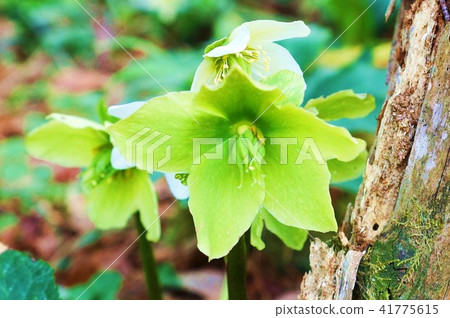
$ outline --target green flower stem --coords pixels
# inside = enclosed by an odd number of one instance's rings
[[[162,300],[162,292],[156,268],[156,264],[154,259],[152,243],[146,239],[145,235],[141,235],[145,230],[145,229],[140,220],[139,211],[134,216],[137,231],[140,236],[138,240],[139,249],[143,270],[145,277],[148,298],[152,300]]]
[[[247,251],[245,234],[239,240],[237,244],[235,245],[226,258],[227,283],[228,287],[228,296],[229,300],[246,300],[247,298],[246,266],[246,257]]]

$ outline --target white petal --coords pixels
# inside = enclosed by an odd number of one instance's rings
[[[266,66],[261,59],[252,64],[251,72],[253,77],[259,81],[263,76],[266,77],[279,71],[284,70],[289,70],[294,72],[300,75],[302,75],[301,69],[288,50],[281,46],[277,44],[269,42],[257,42],[262,48],[262,50],[266,52],[268,57],[270,57],[268,70],[263,70]],[[266,55],[261,55],[262,59]]]
[[[211,57],[218,57],[243,51],[247,46],[250,39],[250,31],[245,25],[241,25],[233,30],[229,38],[229,43],[223,46],[216,47],[204,56]]]
[[[131,115],[146,103],[146,101],[135,101],[137,102],[126,103],[128,104],[116,105],[110,106],[108,109],[108,114],[116,117],[122,119],[129,117]]]
[[[215,70],[213,64],[213,60],[210,58],[206,57],[200,64],[197,69],[195,73],[191,88],[191,91],[199,91],[202,85],[210,84],[214,84],[215,72]]]
[[[114,147],[111,154],[111,159],[110,159],[112,167],[117,170],[125,170],[134,167],[133,165],[128,163],[125,159],[120,153],[118,149],[115,147]]]
[[[175,174],[173,173],[165,173],[165,177],[168,184],[170,190],[174,197],[179,200],[184,200],[188,198],[189,196],[189,192],[188,187],[182,184],[179,180],[175,178]]]
[[[247,22],[242,25],[247,26],[250,31],[250,35],[251,37],[250,42],[259,41],[279,41],[281,40],[299,37],[305,37],[309,35],[310,31],[309,27],[305,25],[304,21],[285,22],[281,22],[270,20],[257,20],[255,21]]]

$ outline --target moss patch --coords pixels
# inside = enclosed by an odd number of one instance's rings
[[[428,288],[425,284],[426,275],[429,268],[429,260],[435,244],[435,239],[440,233],[444,225],[443,214],[432,213],[437,209],[425,209],[419,206],[416,201],[412,200],[409,208],[403,212],[401,217],[386,233],[382,234],[379,240],[371,247],[361,263],[358,280],[362,285],[359,291],[362,299],[410,299],[415,295],[422,295],[426,298]]]

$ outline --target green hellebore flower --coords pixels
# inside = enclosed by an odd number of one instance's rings
[[[125,227],[130,217],[139,209],[142,224],[147,228],[146,236],[148,240],[155,241],[159,239],[161,230],[160,226],[157,199],[153,185],[146,172],[134,168],[118,171],[111,166],[111,158],[113,146],[108,133],[104,126],[89,120],[74,116],[58,114],[52,114],[48,116],[50,121],[32,131],[26,138],[26,146],[29,153],[34,157],[66,167],[82,167],[86,168],[81,175],[83,190],[86,194],[88,205],[88,215],[97,228],[104,230]]]
[[[272,218],[268,222],[277,222],[273,229],[279,225],[300,229],[325,232],[338,230],[329,193],[330,174],[325,161],[334,159],[345,162],[353,160],[365,150],[365,142],[351,136],[346,129],[330,125],[309,111],[299,107],[299,95],[284,95],[279,88],[256,82],[240,69],[236,68],[231,71],[221,84],[214,88],[203,86],[199,92],[186,92],[172,93],[152,99],[131,116],[107,128],[121,153],[140,169],[189,173],[188,184],[190,192],[189,207],[195,223],[199,249],[211,259],[225,256],[257,219],[260,212],[266,210]]]
[[[244,23],[235,29],[226,37],[217,41],[206,47],[203,61],[198,67],[193,80],[191,90],[198,91],[202,85],[209,84],[217,84],[223,80],[232,67],[239,67],[257,80],[265,79],[269,76],[282,70],[289,70],[301,76],[302,74],[300,67],[290,53],[283,47],[272,42],[299,37],[305,37],[310,34],[310,30],[303,21],[285,22],[281,22],[269,20],[257,20]]]

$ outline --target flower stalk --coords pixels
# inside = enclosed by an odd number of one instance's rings
[[[140,220],[140,213],[136,212],[134,216],[136,228],[139,236],[138,241],[139,250],[142,264],[142,268],[144,273],[145,279],[148,298],[151,300],[162,300],[162,293],[161,286],[159,280],[154,257],[153,250],[152,242],[148,241],[145,235],[140,235],[146,230],[142,224]]]
[[[228,300],[246,300],[247,298],[246,266],[246,262],[247,246],[246,242],[245,235],[243,235],[238,242],[232,249],[225,259],[226,259],[227,284],[228,290]]]

